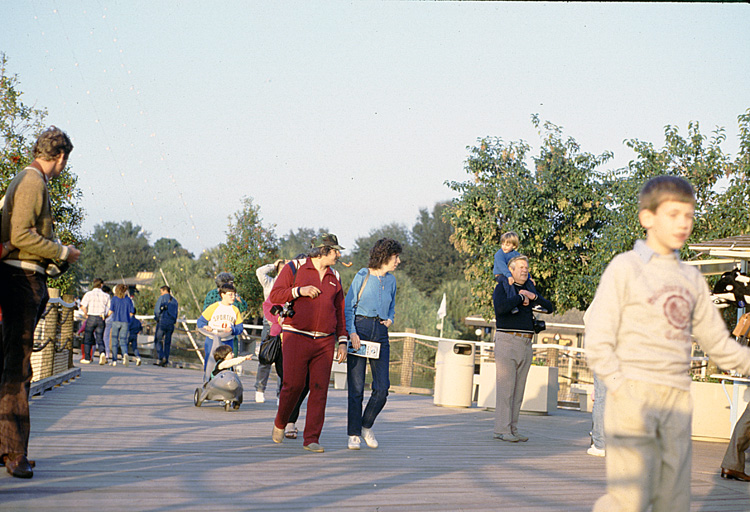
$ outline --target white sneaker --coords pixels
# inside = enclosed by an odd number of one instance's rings
[[[106,354],[105,353],[101,353],[99,357],[99,364],[102,365],[106,364],[107,362]]]
[[[113,365],[113,367],[117,365],[117,361],[115,360],[113,360],[111,364],[112,367]]]
[[[601,457],[605,457],[606,451],[603,449],[596,448],[594,445],[591,445],[587,451],[587,454],[594,456]]]
[[[80,360],[80,363],[83,364],[90,364],[91,362],[92,361],[85,359]]]
[[[255,396],[255,402],[258,403],[264,403],[265,401],[264,392],[258,391],[256,391]]]
[[[141,358],[136,358],[136,366],[140,366],[142,363]]]
[[[368,447],[374,449],[378,447],[378,442],[373,434],[371,429],[365,428],[363,427],[361,430],[362,434],[362,438],[363,438]]]
[[[123,356],[123,361],[122,361],[124,366],[129,366],[129,361],[128,356],[129,355],[125,354]]]
[[[353,450],[359,450],[361,446],[361,440],[359,436],[352,435],[354,436],[348,436],[348,449]]]

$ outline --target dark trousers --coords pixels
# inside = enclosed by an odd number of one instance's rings
[[[84,345],[84,355],[93,357],[93,346],[95,342],[100,354],[106,353],[105,347],[103,339],[103,334],[105,326],[105,320],[100,316],[91,315],[87,316],[83,343]]]
[[[158,325],[155,334],[155,348],[156,348],[159,360],[168,361],[171,347],[171,340],[174,329],[174,324],[170,325]]]
[[[390,387],[389,372],[389,341],[387,328],[381,323],[379,318],[370,318],[357,316],[355,320],[356,324],[356,331],[362,340],[380,342],[380,355],[378,359],[355,356],[349,354],[347,358],[348,412],[347,430],[349,435],[360,436],[362,427],[372,428],[374,421],[385,405]],[[371,395],[363,413],[362,408],[364,394],[366,367],[369,361],[373,379]]]
[[[288,423],[296,423],[300,413],[301,406],[309,392],[309,373],[303,390],[288,420]],[[276,372],[281,382],[283,383],[283,350],[281,350],[273,366],[276,368]],[[281,384],[282,388],[283,384]]]
[[[28,397],[32,377],[31,358],[35,327],[44,311],[49,297],[46,284],[46,276],[27,270],[20,269],[0,263],[0,307],[3,315],[2,340],[0,347],[0,455],[10,453],[22,453],[27,455],[30,426]]]
[[[335,340],[334,336],[316,339],[286,331],[283,335],[283,371],[282,388],[279,399],[280,401],[275,421],[276,427],[284,429],[305,387],[306,381],[309,377],[309,393],[304,431],[304,446],[318,442],[324,422],[327,397],[334,351]]]

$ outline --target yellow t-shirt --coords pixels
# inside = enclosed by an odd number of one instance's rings
[[[233,305],[223,305],[220,301],[212,304],[200,315],[208,322],[208,326],[215,331],[222,331],[231,330],[233,326],[243,323],[239,309]]]

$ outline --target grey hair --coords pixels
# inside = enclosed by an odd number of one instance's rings
[[[228,272],[221,272],[216,276],[215,281],[217,288],[221,286],[223,284],[229,283],[234,281],[234,275]]]

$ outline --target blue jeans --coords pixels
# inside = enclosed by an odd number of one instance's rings
[[[213,338],[209,337],[206,337],[204,343],[204,373],[207,368],[211,353],[214,349],[213,344]],[[231,339],[219,342],[231,347],[233,352],[234,346],[234,338],[229,338]],[[210,369],[213,371],[213,368]]]
[[[106,353],[103,340],[103,332],[105,327],[105,323],[101,316],[89,315],[91,316],[87,316],[85,330],[84,339],[85,355],[89,356],[93,352],[92,348],[95,343],[100,353]]]
[[[110,316],[109,318],[104,320],[103,343],[107,359],[111,359],[111,333],[112,321]]]
[[[361,428],[372,428],[376,418],[383,408],[387,400],[388,392],[390,386],[389,373],[390,348],[387,328],[381,323],[379,318],[356,316],[355,321],[356,330],[362,340],[380,342],[380,355],[378,359],[347,355],[348,410],[348,420],[347,427],[348,435],[361,435]],[[371,395],[363,414],[362,407],[364,393],[366,366],[369,359],[373,379]]]
[[[265,392],[270,374],[271,370],[271,364],[263,364],[259,362],[256,377],[255,390],[261,392]],[[261,334],[261,344],[270,331],[270,325],[264,317],[263,322],[263,326]],[[278,399],[282,385],[281,384],[281,378],[278,379],[277,394]]]
[[[604,414],[606,399],[606,387],[601,379],[594,375],[594,401],[592,411],[592,443],[595,448],[605,450],[604,420]]]
[[[112,360],[116,362],[119,345],[119,347],[124,359],[127,354],[127,341],[129,332],[128,329],[128,322],[112,321],[111,335],[112,339]]]
[[[140,356],[138,348],[138,334],[136,333],[129,333],[128,342],[128,347],[132,346],[133,350],[133,352],[136,358],[140,358]]]
[[[157,350],[158,358],[161,361],[167,362],[170,354],[172,334],[174,330],[174,324],[170,325],[158,325],[155,334],[155,346]]]

